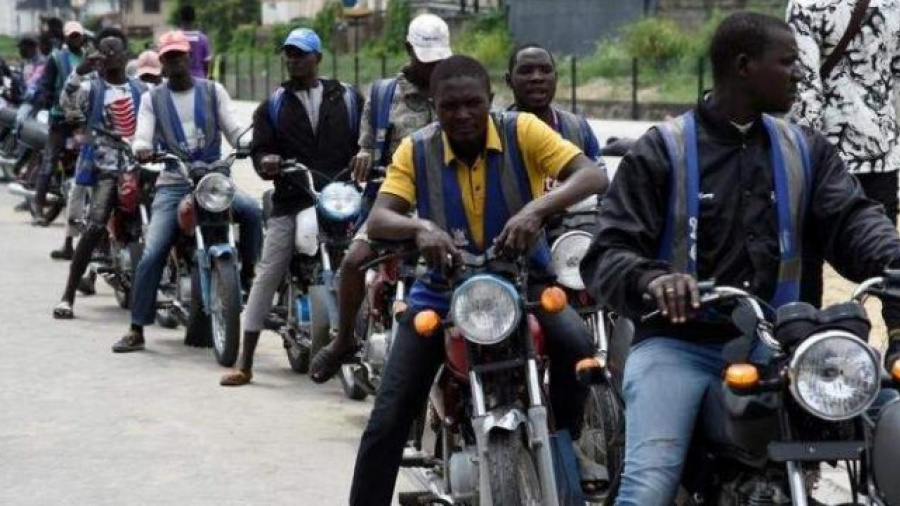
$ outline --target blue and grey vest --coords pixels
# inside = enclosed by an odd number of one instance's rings
[[[600,150],[596,137],[587,121],[582,117],[570,112],[554,108],[554,110],[557,120],[557,129],[559,134],[565,139],[571,142],[583,152],[586,156],[592,160],[596,160],[600,158]]]
[[[221,132],[218,116],[218,103],[214,82],[202,79],[194,79],[194,120],[197,131],[201,137],[197,146],[191,149],[172,97],[172,93],[167,83],[153,88],[150,93],[150,97],[156,120],[154,143],[162,149],[186,161],[200,161],[209,163],[217,161],[221,158]],[[166,166],[170,171],[174,167]]]
[[[81,63],[83,57],[74,54],[65,47],[52,51],[51,56],[56,65],[57,72],[54,84],[54,96],[52,98],[53,102],[50,111],[50,119],[54,121],[60,120],[65,116],[59,103],[60,96],[65,86],[66,81],[75,67]]]
[[[771,302],[776,307],[799,299],[801,270],[802,231],[805,215],[809,202],[813,177],[806,140],[800,128],[783,120],[764,114],[763,123],[770,141],[778,222],[778,232],[780,255],[779,273],[776,291]],[[692,111],[657,126],[664,140],[671,165],[669,207],[659,257],[670,262],[674,270],[697,275],[697,238],[699,219],[700,174],[696,119]]]
[[[438,123],[433,123],[412,135],[416,186],[416,204],[419,217],[431,221],[451,235],[460,247],[476,255],[484,254],[485,248],[477,244],[471,232],[461,197],[462,193],[455,170],[445,164],[442,130]],[[523,162],[517,134],[517,112],[491,113],[491,118],[500,136],[503,153],[487,151],[486,193],[483,228],[484,232],[483,245],[490,246],[509,220],[534,198],[527,170]],[[429,290],[423,283],[417,282],[410,292],[410,302],[413,307],[434,309],[440,313],[448,310],[446,297]],[[538,268],[546,268],[549,264],[549,248],[543,237],[531,253],[532,264]]]

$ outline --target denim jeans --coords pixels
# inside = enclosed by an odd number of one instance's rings
[[[155,319],[155,309],[158,288],[166,262],[168,253],[178,236],[177,208],[183,197],[191,192],[191,185],[185,184],[158,186],[151,209],[151,217],[146,234],[143,254],[137,268],[132,291],[133,295],[131,313],[132,324],[144,326],[152,324]],[[262,218],[260,205],[243,192],[238,192],[235,196],[232,207],[236,221],[240,224],[239,253],[243,262],[254,265],[258,257],[262,240]]]
[[[695,343],[673,338],[656,337],[646,339],[633,347],[626,363],[624,377],[624,395],[626,407],[626,450],[624,468],[620,489],[615,504],[621,506],[670,506],[675,498],[697,418],[708,392],[722,388],[722,372],[726,365],[722,355],[723,345]],[[709,424],[703,428],[708,436],[715,438],[722,428]],[[765,348],[758,346],[754,352],[753,361],[764,361]],[[715,421],[717,416],[704,416],[705,421]]]

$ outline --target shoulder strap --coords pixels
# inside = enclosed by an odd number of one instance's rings
[[[268,106],[268,117],[270,125],[277,131],[277,121],[283,104],[284,94],[284,87],[278,87],[272,94],[269,99]]]
[[[357,93],[354,87],[346,83],[341,83],[344,88],[343,98],[347,109],[349,125],[355,139],[358,139],[360,118]]]
[[[398,83],[396,78],[375,81],[372,85],[370,93],[370,120],[374,138],[374,148],[375,152],[373,158],[376,162],[380,162],[384,157],[389,145],[388,132],[390,120],[390,114],[394,96]]]
[[[416,188],[416,206],[419,217],[433,221],[440,229],[447,230],[448,223],[444,203],[442,174],[444,170],[443,149],[439,126],[434,123],[416,132],[411,136],[413,144],[413,159],[415,168]]]
[[[697,151],[695,118],[692,111],[677,118],[660,124],[657,128],[664,140],[670,164],[669,180],[670,186],[668,208],[663,236],[660,245],[660,257],[670,262],[676,271],[692,273],[696,271],[696,238],[699,213],[699,163]]]
[[[582,128],[581,118],[569,112],[560,110],[555,110],[559,124],[560,134],[563,138],[573,143],[584,152],[585,146],[585,135]]]
[[[88,138],[93,138],[92,126],[93,127],[102,121],[104,100],[104,96],[106,88],[105,82],[99,78],[95,78],[90,81],[91,85],[88,99],[89,101],[90,112],[87,119],[86,129]]]
[[[857,0],[853,9],[849,23],[842,37],[830,54],[820,69],[820,75],[822,79],[828,78],[838,63],[843,57],[850,42],[860,33],[865,15],[870,4],[870,0]]]

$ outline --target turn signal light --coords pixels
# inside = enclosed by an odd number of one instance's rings
[[[896,360],[895,360],[891,369],[891,375],[894,381],[898,383],[900,383],[900,359]]]
[[[567,296],[564,290],[556,286],[552,286],[544,289],[542,293],[540,303],[543,310],[551,314],[558,314],[567,306]]]
[[[419,335],[425,337],[430,337],[441,327],[441,318],[434,310],[427,310],[418,313],[414,319],[414,328]]]
[[[725,381],[728,386],[735,389],[747,389],[752,388],[758,385],[760,380],[760,376],[757,367],[751,364],[742,363],[730,365],[725,372]]]

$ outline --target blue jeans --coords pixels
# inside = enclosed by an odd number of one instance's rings
[[[619,493],[615,504],[622,506],[670,506],[674,500],[680,483],[683,468],[697,419],[708,393],[722,388],[722,372],[726,365],[722,357],[723,344],[700,344],[672,338],[657,337],[644,340],[633,347],[626,363],[624,377],[624,395],[626,407],[626,448],[624,469]],[[704,427],[707,436],[714,438],[724,429],[707,422]],[[766,350],[760,345],[754,353],[754,361],[762,359]],[[704,422],[725,420],[707,412]]]
[[[137,268],[132,291],[133,295],[131,311],[132,324],[144,326],[152,324],[155,319],[157,292],[168,254],[179,234],[177,215],[178,203],[191,192],[191,186],[187,183],[175,185],[158,186],[151,210],[151,217],[145,239],[144,251]],[[261,209],[258,203],[244,193],[238,191],[231,206],[236,220],[240,224],[239,253],[243,262],[248,265],[254,265],[258,258],[262,240],[262,222]]]

